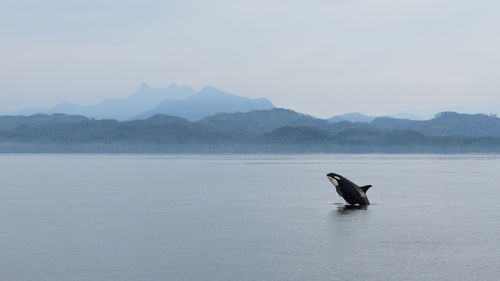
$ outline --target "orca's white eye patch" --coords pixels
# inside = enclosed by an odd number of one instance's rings
[[[335,179],[339,180],[341,179],[337,176],[334,176]]]
[[[328,177],[328,178],[331,182],[333,185],[337,187],[339,185],[336,179],[331,177]]]

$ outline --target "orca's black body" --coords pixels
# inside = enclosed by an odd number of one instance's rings
[[[330,173],[326,175],[335,187],[338,194],[345,199],[345,201],[352,205],[356,205],[357,204],[362,206],[365,205],[371,205],[366,195],[366,191],[372,186],[368,185],[360,187],[342,176],[334,173]]]

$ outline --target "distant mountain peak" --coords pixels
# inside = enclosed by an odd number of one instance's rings
[[[142,98],[149,97],[154,99],[157,104],[166,99],[183,99],[195,93],[191,87],[185,85],[179,86],[176,84],[172,84],[165,88],[160,87],[160,88],[151,87],[151,86],[143,82],[132,95],[129,96],[129,98]]]
[[[201,92],[215,90],[219,90],[215,87],[210,85],[206,85],[199,91]]]
[[[333,123],[345,121],[352,122],[360,122],[369,123],[375,119],[375,117],[365,115],[361,113],[357,112],[354,112],[350,113],[334,116],[327,120],[332,123]]]
[[[147,83],[143,82],[139,85],[139,86],[136,91],[139,91],[151,88]]]
[[[90,105],[79,105],[66,102],[61,103],[50,109],[33,110],[28,111],[32,114],[37,112],[75,114],[100,119],[108,119],[127,120],[139,116],[146,118],[155,114],[164,114],[180,116],[192,120],[198,120],[207,116],[223,112],[231,113],[236,112],[246,112],[261,109],[270,109],[275,107],[269,100],[264,98],[260,99],[248,98],[225,92],[213,86],[208,85],[202,88],[200,92],[195,92],[190,86],[184,85],[172,84],[167,87],[152,87],[143,81],[132,94],[124,98],[115,98],[107,99],[99,103]]]
[[[213,86],[204,86],[198,93],[198,95],[205,95],[203,96],[210,95],[232,95],[230,94],[225,92]]]
[[[274,106],[268,99],[254,99],[233,94],[227,93],[212,86],[205,86],[197,93],[182,100],[173,100],[169,99],[164,101],[156,107],[132,118],[133,119],[144,119],[156,114],[163,114],[183,117],[189,120],[199,120],[205,117],[219,113],[248,112],[254,110],[272,109]]]

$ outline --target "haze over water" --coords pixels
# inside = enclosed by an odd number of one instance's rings
[[[2,154],[0,158],[2,177],[0,204],[0,259],[2,280],[323,280],[497,280],[500,273],[500,231],[499,180],[500,156],[484,155],[127,155],[14,155]],[[347,208],[326,177],[327,172],[336,172],[361,185],[370,184],[374,185],[367,193],[372,204],[366,208]]]

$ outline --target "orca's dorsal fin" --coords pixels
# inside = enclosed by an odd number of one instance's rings
[[[371,187],[373,186],[371,185],[366,185],[359,188],[363,189],[361,190],[366,193],[367,190]]]

